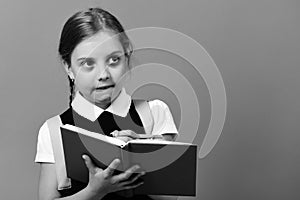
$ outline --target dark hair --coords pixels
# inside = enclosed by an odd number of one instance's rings
[[[133,50],[132,45],[122,26],[115,16],[106,11],[100,8],[89,8],[88,10],[80,11],[71,16],[64,25],[61,35],[59,45],[59,54],[63,62],[70,67],[71,65],[71,57],[72,53],[77,45],[84,40],[94,35],[100,31],[111,31],[118,35],[118,37],[122,45],[129,64],[131,54]],[[70,87],[70,105],[73,98],[74,88],[74,82],[68,76]]]

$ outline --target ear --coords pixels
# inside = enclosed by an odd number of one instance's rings
[[[71,67],[64,61],[63,60],[63,65],[66,72],[71,79],[75,79],[74,73],[72,71]]]

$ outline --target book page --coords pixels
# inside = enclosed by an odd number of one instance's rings
[[[97,139],[122,147],[126,145],[127,144],[123,141],[119,139],[111,137],[98,133],[89,131],[85,129],[68,124],[66,124],[60,127],[76,132],[90,137]]]

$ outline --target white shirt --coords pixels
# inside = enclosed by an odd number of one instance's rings
[[[123,88],[120,94],[110,106],[105,110],[93,104],[87,100],[77,91],[71,104],[73,109],[79,114],[87,119],[91,121],[95,121],[100,115],[103,111],[107,111],[120,116],[125,117],[129,111],[131,103],[131,96],[126,93],[125,88]],[[151,113],[153,117],[153,124],[152,135],[158,135],[166,133],[174,133],[178,134],[172,115],[167,105],[162,101],[157,99],[155,100],[149,101],[149,105]],[[35,159],[35,162],[46,162],[53,163],[55,162],[52,147],[50,135],[48,126],[46,122],[44,122],[39,131],[37,145],[37,151]]]

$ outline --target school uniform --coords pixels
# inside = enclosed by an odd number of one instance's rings
[[[130,95],[127,94],[125,88],[122,89],[119,95],[111,105],[105,110],[89,102],[78,92],[76,92],[75,96],[69,108],[61,114],[59,116],[62,124],[70,124],[94,132],[110,136],[110,133],[116,130],[131,130],[139,134],[144,134],[145,132],[141,118],[138,113],[133,102]],[[156,135],[160,135],[166,133],[174,133],[178,134],[172,115],[167,105],[162,100],[154,100],[148,101],[153,121],[153,126],[151,130],[151,134]],[[37,151],[35,159],[35,162],[40,163],[46,162],[49,163],[55,163],[55,160],[51,141],[49,128],[46,121],[41,127],[39,131],[37,145]],[[69,196],[79,191],[85,187],[82,183],[71,180],[71,188],[63,189],[58,189],[62,197],[63,196]],[[125,199],[119,196],[114,193],[110,193],[102,199]],[[130,199],[151,199],[145,195],[141,196],[136,196]]]

